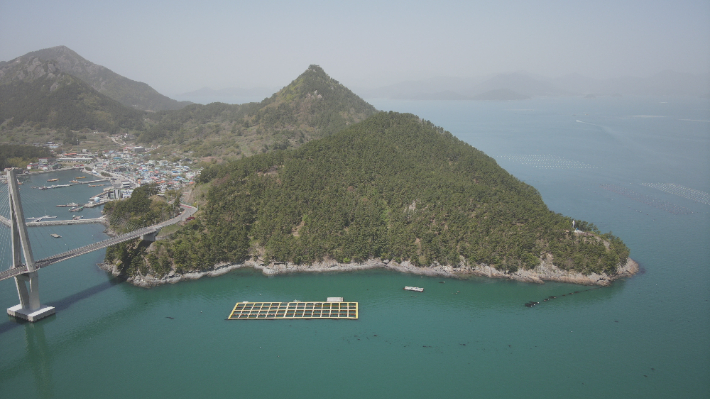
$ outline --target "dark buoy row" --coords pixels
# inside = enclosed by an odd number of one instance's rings
[[[602,288],[601,287],[598,287],[594,288],[590,288],[586,290],[580,291],[576,291],[560,295],[563,297],[569,295],[577,294],[581,292],[592,291],[590,290]],[[539,304],[541,302],[532,301],[530,301],[524,304],[528,307],[533,307]],[[542,300],[542,302],[546,302],[551,300],[553,299],[557,299],[557,296],[550,296]]]

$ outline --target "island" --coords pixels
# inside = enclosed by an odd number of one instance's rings
[[[104,268],[134,284],[148,286],[223,273],[238,267],[255,267],[268,274],[385,268],[404,272],[453,276],[481,275],[537,282],[552,280],[601,285],[636,272],[639,266],[629,258],[629,248],[615,235],[600,232],[594,224],[549,211],[537,190],[506,172],[490,157],[431,122],[411,114],[379,111],[313,64],[287,86],[257,104],[182,104],[84,59],[64,46],[27,54],[12,61],[0,63],[0,102],[10,106],[0,108],[0,143],[29,139],[40,142],[61,140],[66,148],[96,135],[117,145],[130,137],[154,158],[197,159],[203,172],[183,195],[173,189],[160,194],[153,184],[136,188],[131,198],[103,205],[112,232],[120,233],[175,216],[182,200],[199,206],[199,211],[183,225],[164,228],[157,242],[129,241],[107,249]],[[41,154],[27,147],[3,147],[0,160],[16,167]],[[478,100],[514,100],[526,97],[507,89],[484,92]],[[452,93],[442,92],[434,95],[451,99]]]
[[[136,285],[149,286],[224,273],[239,267],[255,267],[267,274],[356,270],[381,267],[403,272],[451,276],[479,275],[535,282],[550,280],[585,284],[606,285],[618,278],[634,274],[639,269],[622,241],[610,233],[603,234],[591,223],[572,219],[549,210],[537,190],[504,171],[493,159],[434,124],[409,113],[381,112],[323,139],[314,140],[296,149],[274,151],[203,169],[193,196],[202,204],[196,218],[164,240],[153,243],[127,242],[107,250],[105,267]]]

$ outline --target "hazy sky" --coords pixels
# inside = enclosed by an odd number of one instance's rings
[[[433,77],[471,77],[519,70],[551,77],[574,73],[599,78],[627,75],[645,77],[666,69],[694,73],[710,72],[710,0],[631,1],[617,0],[431,1],[214,1],[70,1],[0,0],[0,60],[6,61],[35,50],[64,44],[85,58],[133,80],[144,81],[162,93],[172,95],[205,87],[284,87],[313,63],[322,66],[329,75],[349,87],[370,88],[406,80]]]

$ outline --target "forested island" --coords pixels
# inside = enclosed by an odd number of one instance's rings
[[[332,270],[379,266],[425,273],[434,269],[449,274],[482,274],[534,281],[545,279],[601,284],[633,272],[633,262],[628,262],[629,249],[611,233],[601,234],[592,223],[576,222],[583,232],[572,230],[572,219],[548,210],[538,191],[501,169],[494,160],[440,128],[414,115],[382,112],[332,135],[306,144],[297,149],[275,151],[204,169],[199,181],[204,197],[199,216],[167,239],[152,244],[126,243],[107,251],[107,263],[113,263],[136,284],[147,285],[169,281],[178,276],[215,271],[216,267],[227,265],[250,265],[268,269],[269,273],[293,270]]]
[[[135,284],[152,285],[249,265],[271,273],[384,267],[411,272],[453,275],[482,274],[530,281],[555,280],[604,285],[637,269],[623,241],[609,233],[603,234],[592,224],[579,220],[574,230],[571,218],[549,211],[537,190],[507,173],[491,158],[437,126],[414,115],[379,111],[313,64],[287,86],[257,104],[187,104],[168,99],[146,85],[122,77],[61,46],[27,54],[9,62],[0,62],[0,142],[28,143],[27,137],[59,139],[65,144],[77,145],[80,137],[95,130],[135,137],[137,142],[153,148],[150,156],[199,158],[206,167],[186,201],[198,203],[200,210],[188,224],[164,229],[162,239],[153,243],[129,242],[107,249],[106,266]],[[118,233],[154,223],[179,211],[180,198],[160,198],[152,185],[135,190],[131,199],[104,205],[113,231]],[[10,165],[19,165],[34,154],[26,146],[1,153]],[[511,91],[490,91],[485,99],[515,99],[521,96]]]

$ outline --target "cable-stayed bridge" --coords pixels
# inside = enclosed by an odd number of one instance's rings
[[[39,299],[37,271],[42,268],[113,245],[138,238],[147,241],[154,241],[157,234],[162,228],[185,220],[196,212],[196,208],[181,204],[182,211],[180,215],[156,224],[147,227],[139,228],[121,235],[43,258],[35,261],[33,256],[27,231],[27,227],[40,226],[51,226],[96,223],[107,223],[104,218],[72,220],[44,220],[36,222],[25,222],[15,170],[9,169],[7,173],[9,205],[10,217],[0,216],[0,223],[10,227],[11,239],[12,265],[6,270],[0,271],[0,281],[11,278],[15,278],[20,304],[7,309],[9,314],[32,322],[55,313],[53,307],[41,305]]]

